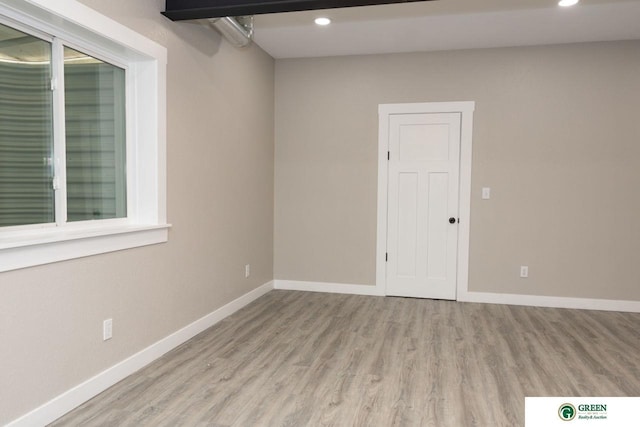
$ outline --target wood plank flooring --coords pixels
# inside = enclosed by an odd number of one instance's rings
[[[524,396],[640,396],[640,314],[476,304],[426,300],[280,291],[273,291],[56,421],[53,426],[424,426],[451,427],[524,425]]]

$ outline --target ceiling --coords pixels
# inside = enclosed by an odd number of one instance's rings
[[[562,8],[557,5],[557,0],[439,0],[434,1],[310,11],[256,15],[254,23],[254,41],[275,58],[289,58],[426,51],[551,44],[580,42],[640,39],[640,0],[582,0],[577,6]],[[332,24],[326,27],[318,27],[312,20],[321,16],[332,18]]]

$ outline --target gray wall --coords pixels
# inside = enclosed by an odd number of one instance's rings
[[[83,0],[90,6],[168,47],[168,220],[173,224],[168,243],[0,274],[0,426],[12,420],[87,379],[273,278],[273,140],[274,60],[255,46],[240,51],[221,41],[215,31],[189,23],[173,23],[159,14],[164,8],[164,0]],[[106,343],[101,340],[102,320],[112,317],[114,338]],[[251,278],[244,279],[245,263],[251,263]]]
[[[470,266],[470,291],[610,299],[640,300],[636,266],[640,264],[640,226],[636,218],[640,209],[640,119],[640,41],[388,55],[280,60],[276,61],[276,122],[275,279],[374,285],[375,277],[378,103],[475,101]],[[492,200],[482,201],[480,196],[482,186],[492,187]],[[529,265],[530,279],[519,279],[519,265]]]

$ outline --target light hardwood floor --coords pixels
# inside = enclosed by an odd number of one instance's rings
[[[280,291],[273,291],[58,420],[54,426],[357,426],[509,426],[524,426],[524,396],[640,396],[640,314],[474,304],[426,300]]]

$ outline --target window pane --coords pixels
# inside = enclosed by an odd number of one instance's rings
[[[67,183],[67,213],[68,221],[75,221],[126,217],[125,108],[125,70],[69,48],[64,48],[66,139]]]
[[[50,89],[51,71],[51,44],[0,24],[0,227],[54,222],[54,192],[52,186],[53,169],[52,164],[53,137],[52,124],[52,94]]]

